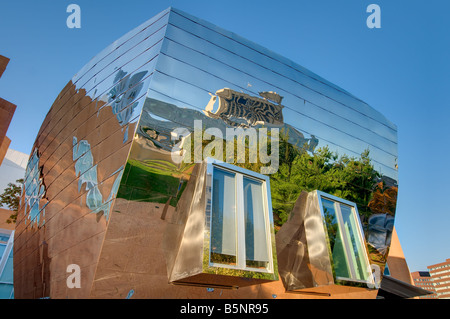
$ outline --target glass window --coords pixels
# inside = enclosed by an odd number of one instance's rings
[[[6,234],[0,233],[0,242],[4,243],[8,242],[8,241],[10,237],[10,236]]]
[[[211,228],[211,261],[219,263],[236,264],[236,179],[235,174],[220,169],[214,168],[213,179],[212,221]]]
[[[272,271],[273,266],[270,236],[270,226],[267,187],[268,179],[259,174],[227,164],[214,161],[212,172],[211,216],[210,225],[211,231],[210,254],[210,261],[214,266],[223,265],[227,267],[245,270],[267,272]]]
[[[5,265],[1,274],[0,275],[0,282],[5,283],[13,283],[13,253],[12,248],[9,253],[9,256],[4,256],[4,258],[7,258]]]
[[[245,227],[246,265],[250,267],[265,268],[267,267],[269,260],[268,252],[266,223],[265,221],[263,193],[262,182],[250,179],[251,178],[243,177],[244,189],[244,205]]]
[[[390,271],[387,263],[386,262],[385,267],[383,274],[385,276],[390,276]]]
[[[320,197],[322,211],[330,245],[332,261],[335,273],[336,279],[343,280],[361,282],[372,282],[372,273],[368,259],[361,225],[357,209],[355,204],[333,196],[320,192]]]
[[[339,226],[334,202],[326,199],[322,199],[323,210],[329,239],[330,246],[332,254],[335,272],[337,277],[343,277],[347,278],[351,276],[349,269],[348,259],[346,257],[344,244],[342,240],[341,230]]]
[[[6,249],[6,244],[0,243],[0,261],[2,258],[3,254]]]
[[[0,283],[0,299],[13,299],[13,285],[11,284]]]

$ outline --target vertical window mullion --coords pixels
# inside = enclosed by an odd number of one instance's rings
[[[210,198],[209,217],[209,222],[208,226],[209,234],[209,256],[208,258],[210,266],[213,262],[211,257],[212,251],[212,235],[213,237],[212,230],[213,214],[212,210],[213,210],[212,204],[213,206],[214,192],[214,169],[211,170]]]
[[[246,265],[245,236],[245,227],[244,204],[243,174],[236,174],[236,218],[237,226],[236,224],[237,234],[237,267],[240,269],[245,269]]]
[[[273,270],[273,258],[271,257],[273,253],[272,251],[270,226],[268,208],[268,202],[267,193],[268,195],[267,188],[267,184],[264,182],[262,186],[263,187],[264,213],[265,227],[266,227],[265,231],[266,235],[266,240],[269,259],[269,263],[268,270],[271,271]]]

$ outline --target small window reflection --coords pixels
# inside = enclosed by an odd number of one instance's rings
[[[349,267],[345,253],[345,248],[342,239],[341,231],[337,220],[335,208],[335,203],[329,200],[322,199],[322,201],[327,228],[330,244],[336,276],[341,277],[349,278],[351,274],[350,275]]]
[[[323,214],[329,241],[333,265],[335,273],[337,279],[364,282],[370,281],[371,275],[371,269],[369,264],[361,227],[360,221],[357,213],[356,206],[351,206],[344,203],[345,201],[340,202],[339,199],[322,195],[321,200],[323,210]]]

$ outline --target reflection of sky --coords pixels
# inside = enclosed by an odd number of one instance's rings
[[[396,163],[396,149],[383,144],[383,147],[377,147],[370,144],[364,140],[364,128],[359,128],[350,135],[342,131],[339,126],[348,127],[351,123],[347,124],[334,120],[332,122],[335,127],[322,123],[324,116],[319,114],[303,117],[296,113],[290,113],[289,108],[285,107],[283,110],[283,114],[285,122],[285,127],[289,128],[290,138],[296,139],[296,135],[309,139],[313,135],[320,140],[317,147],[329,146],[330,150],[338,152],[338,154],[359,157],[364,150],[369,148],[371,157],[375,168],[383,174],[390,176],[397,180],[397,173],[394,168]],[[156,99],[174,105],[178,105],[182,108],[202,110],[207,106],[210,99],[209,92],[203,89],[200,89],[186,82],[182,82],[167,77],[166,75],[156,74],[154,77],[149,95]],[[302,102],[300,105],[308,109],[310,107]],[[391,148],[392,156],[385,152]],[[223,89],[223,82],[218,82],[217,85],[222,85]],[[175,86],[177,90],[168,89]],[[210,78],[205,82],[210,84]],[[170,98],[167,94],[173,94]],[[303,145],[304,141],[298,144]],[[330,116],[325,115],[325,119]]]
[[[236,188],[236,181],[235,174],[218,169],[214,169],[213,178],[213,185],[212,214],[211,219],[212,223],[211,228],[211,251],[217,253],[236,256],[236,252],[236,200],[235,196]]]
[[[42,180],[40,177],[41,173],[41,169],[39,166],[39,158],[38,153],[36,148],[29,160],[26,171],[25,175],[24,186],[25,213],[27,216],[26,218],[33,224],[40,226],[41,217],[45,216],[45,208],[46,204],[41,207],[40,205],[40,201],[44,196],[46,192],[45,186],[42,182]],[[42,224],[45,222],[42,220]]]
[[[86,205],[92,212],[90,213],[98,213],[102,212],[105,216],[106,220],[108,220],[112,201],[117,193],[122,175],[123,171],[123,166],[109,176],[111,177],[117,174],[116,178],[113,184],[109,197],[103,202],[103,197],[98,187],[97,165],[94,165],[94,161],[90,145],[86,140],[82,140],[77,144],[77,137],[73,137],[73,159],[75,162],[75,175],[79,177],[78,186],[78,190],[80,193],[82,185],[85,185],[86,195]]]
[[[380,252],[384,253],[389,246],[394,224],[394,217],[390,215],[386,214],[377,214],[370,217],[368,221],[368,243],[374,247]]]
[[[131,120],[134,109],[138,104],[137,102],[133,102],[135,98],[137,98],[144,85],[141,81],[147,73],[147,71],[140,72],[132,75],[126,75],[128,74],[121,69],[117,71],[114,81],[119,83],[108,92],[108,103],[110,104],[113,114],[115,114],[118,121],[121,126],[128,125],[129,121]],[[127,139],[123,138],[125,142]]]
[[[275,90],[286,98],[282,104],[286,106],[283,111],[286,122],[308,135],[315,135],[326,144],[337,146],[342,150],[341,154],[358,155],[368,147],[372,150],[372,157],[391,170],[394,169],[397,152],[395,127],[378,112],[359,100],[337,89],[324,79],[313,81],[310,75],[306,76],[301,72],[294,71],[295,67],[288,66],[278,60],[278,55],[272,60],[266,56],[255,53],[262,49],[256,45],[256,50],[248,50],[246,41],[240,38],[234,41],[209,30],[205,31],[202,37],[209,37],[207,41],[196,39],[190,33],[169,27],[166,35],[170,41],[163,46],[164,55],[160,57],[158,67],[159,72],[156,76],[161,84],[155,83],[151,87],[159,92],[191,105],[199,105],[198,97],[225,87],[252,95],[258,95],[258,91],[270,89]],[[175,15],[181,25],[183,20],[179,15]],[[251,83],[251,87],[243,84]],[[245,45],[236,44],[241,42]]]

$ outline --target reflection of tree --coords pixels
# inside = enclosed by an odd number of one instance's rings
[[[350,276],[348,269],[344,251],[344,248],[339,229],[339,226],[334,211],[329,211],[324,205],[324,217],[328,239],[329,250],[332,255],[332,270],[334,275],[338,274],[339,275],[345,277]]]
[[[395,214],[395,210],[397,198],[398,188],[394,186],[392,187],[388,187],[382,182],[378,183],[374,192],[372,200],[369,202],[368,206],[373,213],[382,214],[388,214],[394,216]]]
[[[192,163],[195,159],[195,153],[197,152],[201,155],[201,159],[205,159],[205,149],[214,144],[218,147],[211,147],[210,150],[211,151],[210,155],[215,159],[235,165],[239,167],[257,172],[261,172],[261,168],[269,166],[271,164],[263,164],[260,160],[260,156],[259,151],[255,150],[255,146],[250,147],[250,139],[245,134],[241,136],[235,136],[227,141],[226,139],[212,135],[211,140],[205,139],[201,139],[201,149],[196,149],[196,147],[193,134],[188,140],[183,147],[190,151],[189,158]],[[267,156],[271,157],[272,151],[271,141],[272,143],[271,131],[267,130]],[[227,158],[227,149],[231,144],[233,148],[233,158]],[[240,155],[238,148],[243,142],[244,146],[244,153]],[[202,129],[201,136],[205,136],[205,129]],[[250,160],[254,155],[255,161]]]
[[[363,151],[359,158],[342,155],[332,152],[326,147],[316,149],[313,155],[307,151],[308,145],[301,147],[289,143],[289,134],[282,131],[279,137],[279,167],[276,173],[270,175],[272,204],[276,224],[280,226],[286,221],[298,197],[302,190],[307,191],[319,190],[356,203],[363,224],[367,223],[368,217],[374,213],[383,210],[393,215],[395,211],[397,187],[381,188],[382,183],[377,185],[380,175],[374,168],[371,162],[368,150]],[[249,143],[245,138],[245,163],[239,163],[236,156],[238,141],[234,141],[234,159],[227,159],[224,151],[218,158],[213,150],[212,155],[216,158],[253,171],[259,172],[264,165],[260,161],[258,155],[256,163],[249,163]],[[193,139],[190,140],[191,159],[193,159],[195,150]],[[202,139],[201,154],[206,146],[212,141]],[[272,148],[271,144],[270,131],[268,131],[268,143],[269,155]],[[221,140],[222,146],[222,150],[226,149],[226,140]]]
[[[330,248],[332,252],[335,244],[335,243],[338,230],[338,225],[335,217],[333,213],[332,213],[327,209],[325,207],[324,214],[325,224],[326,224],[330,247]]]
[[[359,158],[351,158],[346,155],[340,156],[336,153],[331,152],[327,147],[320,148],[312,155],[304,150],[287,143],[288,137],[280,136],[280,167],[276,174],[271,175],[272,200],[274,213],[278,218],[277,222],[280,227],[287,219],[301,191],[308,191],[319,190],[356,203],[363,220],[371,214],[368,204],[372,198],[372,193],[379,174],[373,167],[370,160],[368,150],[364,151]]]
[[[319,190],[356,203],[363,227],[367,229],[368,218],[375,213],[387,213],[393,216],[395,212],[397,193],[397,187],[386,188],[383,183],[379,183],[380,176],[371,163],[368,150],[364,151],[359,157],[350,157],[344,154],[340,156],[336,153],[331,152],[327,147],[319,148],[312,154],[287,142],[288,137],[280,135],[280,163],[278,172],[270,176],[271,182],[272,203],[275,222],[278,228],[287,220],[301,191],[308,191]],[[339,268],[340,261],[338,256],[342,254],[335,250],[342,249],[342,245],[339,241],[338,230],[332,214],[326,211],[325,217],[330,243],[330,248],[336,258],[333,260],[336,271],[342,271],[345,267]],[[369,246],[369,259],[383,268],[387,256],[387,252],[383,254]]]

